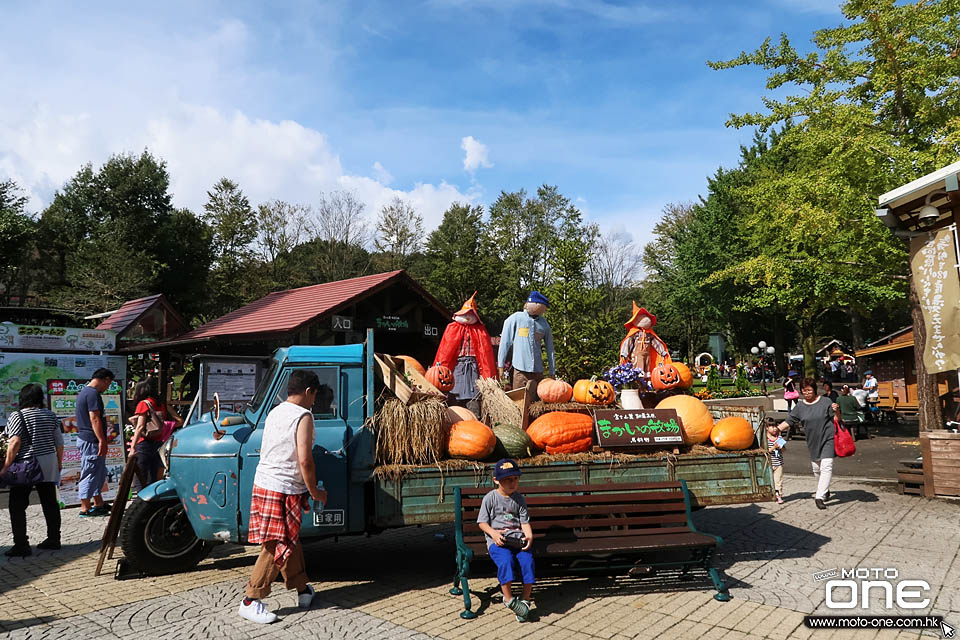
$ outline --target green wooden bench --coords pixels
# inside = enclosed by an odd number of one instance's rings
[[[590,557],[565,569],[570,572],[624,569],[637,576],[652,573],[657,568],[680,568],[683,576],[692,568],[702,568],[707,572],[717,590],[714,599],[727,602],[730,598],[726,584],[712,564],[713,556],[722,539],[717,536],[698,532],[691,519],[690,495],[684,479],[676,482],[535,486],[521,486],[520,490],[526,499],[534,535],[531,551],[536,558],[572,559]],[[456,575],[449,593],[463,596],[465,610],[459,615],[466,620],[477,616],[472,610],[468,581],[471,563],[475,555],[487,553],[485,538],[476,521],[482,499],[491,488],[457,488],[455,494]]]

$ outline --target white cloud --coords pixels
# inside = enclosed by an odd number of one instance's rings
[[[377,181],[384,185],[388,185],[392,183],[394,178],[390,172],[378,161],[376,161],[372,167]]]
[[[470,136],[461,139],[461,147],[465,152],[465,156],[463,162],[464,169],[473,174],[479,167],[488,168],[494,167],[489,160],[487,146]]]

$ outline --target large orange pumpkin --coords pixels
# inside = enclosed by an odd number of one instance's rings
[[[425,375],[426,371],[422,365],[414,358],[410,356],[404,355],[399,355],[394,357],[404,361],[406,367],[411,368],[415,370],[421,375]]]
[[[752,427],[746,419],[736,416],[731,416],[717,421],[713,427],[710,437],[715,447],[724,450],[743,450],[751,447],[755,441],[755,435]]]
[[[574,453],[585,452],[589,450],[593,441],[593,418],[589,415],[570,412],[548,412],[535,420],[527,429],[527,433],[535,445],[549,454],[558,453]]]
[[[447,392],[453,389],[454,383],[454,378],[453,374],[448,368],[441,365],[434,365],[427,370],[425,376],[428,382],[441,391]]]
[[[588,380],[583,379],[576,382],[573,389],[573,397],[574,401],[585,404],[605,405],[613,403],[615,398],[616,393],[612,385],[608,382],[604,380],[598,380],[594,377]]]
[[[673,366],[679,371],[680,381],[678,387],[682,389],[688,389],[692,387],[693,383],[693,373],[687,365],[681,362],[672,362]]]
[[[496,437],[490,427],[483,423],[476,420],[463,420],[453,424],[450,429],[448,444],[448,453],[452,457],[480,460],[487,458],[493,451],[496,446]]]
[[[672,362],[663,362],[656,366],[651,373],[651,384],[655,390],[668,390],[679,386],[681,381],[680,372]]]
[[[537,389],[537,394],[542,401],[546,403],[564,403],[569,402],[573,395],[573,389],[571,385],[561,380],[548,378],[545,378],[539,382]]]
[[[684,440],[685,444],[699,444],[708,440],[714,425],[713,419],[706,405],[699,399],[689,395],[673,395],[663,400],[657,405],[656,409],[672,409],[676,410],[681,421]]]

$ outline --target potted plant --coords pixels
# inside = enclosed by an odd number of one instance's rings
[[[621,391],[621,405],[626,409],[640,409],[642,406],[639,395],[639,389],[641,385],[646,385],[642,371],[629,363],[624,363],[610,368],[603,376],[613,387]]]

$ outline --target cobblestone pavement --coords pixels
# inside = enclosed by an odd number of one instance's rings
[[[240,619],[235,612],[257,550],[234,545],[220,545],[196,570],[178,575],[114,581],[110,568],[99,578],[93,576],[104,519],[77,519],[75,510],[64,511],[64,548],[56,552],[35,551],[29,559],[0,559],[0,638],[131,638],[147,632],[151,638],[270,638],[443,639],[494,637],[501,639],[625,638],[919,638],[920,631],[875,630],[811,631],[803,625],[803,615],[827,613],[823,582],[814,581],[813,572],[850,567],[897,568],[901,577],[928,580],[932,605],[920,611],[884,611],[879,590],[871,592],[869,611],[852,611],[861,614],[899,613],[943,615],[948,622],[960,627],[960,503],[898,495],[887,486],[836,480],[829,510],[818,512],[808,494],[815,487],[811,477],[787,476],[787,502],[709,508],[694,514],[698,528],[725,537],[718,563],[730,581],[733,601],[717,603],[705,575],[683,582],[667,573],[643,579],[624,577],[545,577],[535,587],[536,621],[520,625],[500,601],[491,563],[475,561],[471,588],[479,617],[469,622],[458,618],[463,599],[447,594],[454,562],[448,527],[412,527],[375,536],[323,541],[307,545],[308,573],[319,592],[310,610],[297,610],[295,597],[278,583],[267,604],[282,617],[278,624],[259,626]],[[38,506],[29,508],[30,539],[35,543],[43,538],[43,520]],[[8,517],[0,513],[0,546],[11,545]]]

